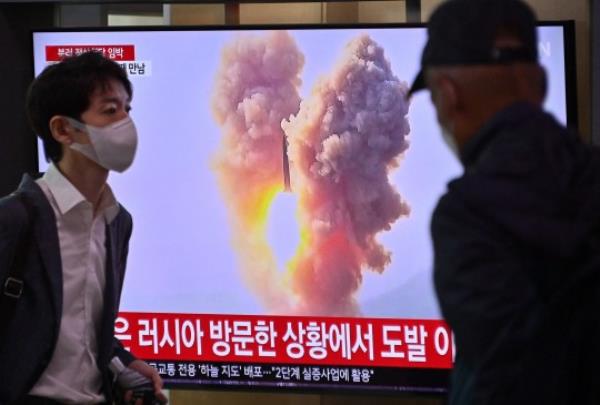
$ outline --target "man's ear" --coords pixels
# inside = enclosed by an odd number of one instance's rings
[[[443,104],[444,104],[443,108],[448,112],[455,111],[461,107],[461,100],[459,92],[457,87],[455,83],[449,78],[444,76],[438,79],[438,91]]]
[[[58,142],[65,145],[70,145],[74,142],[73,138],[73,134],[76,130],[68,121],[64,116],[55,115],[50,119],[49,124],[49,128],[54,139]]]

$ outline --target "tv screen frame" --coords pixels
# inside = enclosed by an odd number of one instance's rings
[[[170,388],[203,389],[224,389],[241,390],[256,389],[269,391],[347,393],[351,392],[388,394],[393,393],[415,393],[431,395],[440,395],[446,392],[449,369],[410,368],[389,368],[375,386],[357,386],[338,384],[315,384],[287,383],[273,380],[260,383],[227,381],[225,380],[213,381],[209,379],[188,382],[165,378],[165,387]],[[201,26],[157,26],[77,27],[40,29],[33,30],[31,34],[32,53],[32,66],[34,35],[43,33],[142,32],[165,31],[169,32],[190,31],[241,31],[300,30],[371,29],[392,29],[425,28],[426,24],[400,23],[377,24],[284,24]],[[561,27],[563,31],[565,79],[566,113],[567,125],[576,130],[578,126],[575,51],[575,21],[543,21],[538,23],[538,27]],[[229,363],[219,363],[210,362],[218,367]],[[39,158],[41,151],[36,151]],[[134,106],[135,104],[135,87],[134,89]],[[411,81],[413,77],[404,79]]]

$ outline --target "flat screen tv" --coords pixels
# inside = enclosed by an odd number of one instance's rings
[[[114,329],[124,345],[159,369],[168,387],[207,387],[443,393],[454,356],[452,333],[442,320],[432,286],[432,250],[429,232],[430,215],[449,180],[461,174],[461,166],[444,144],[427,91],[405,100],[406,91],[417,70],[426,35],[423,26],[380,25],[376,26],[293,26],[202,28],[128,28],[97,31],[69,29],[33,33],[35,73],[66,56],[94,49],[117,61],[128,73],[134,88],[132,116],[139,131],[139,149],[133,166],[125,174],[111,174],[109,181],[119,201],[134,215],[134,225],[120,315]],[[550,23],[539,26],[540,58],[549,75],[549,89],[546,106],[560,122],[574,124],[573,29],[572,23]],[[47,166],[40,146],[39,163],[42,172]]]

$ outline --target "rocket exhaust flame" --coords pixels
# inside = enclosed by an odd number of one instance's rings
[[[303,58],[290,35],[284,32],[273,32],[263,38],[241,37],[225,49],[213,102],[216,118],[223,128],[223,143],[216,160],[216,169],[223,193],[232,213],[235,243],[239,255],[243,274],[254,292],[271,312],[323,315],[356,315],[360,312],[353,296],[362,283],[362,272],[368,269],[382,273],[391,261],[390,253],[375,239],[377,234],[390,228],[398,218],[409,215],[410,210],[388,179],[390,171],[398,166],[400,158],[408,147],[407,137],[410,131],[407,119],[409,105],[405,98],[409,86],[395,77],[381,47],[364,34],[349,43],[340,61],[328,77],[323,78],[316,84],[310,97],[301,103],[297,90]],[[283,277],[277,270],[274,257],[264,233],[269,206],[276,194],[289,187],[290,170],[293,174],[294,190],[299,200],[300,243]]]

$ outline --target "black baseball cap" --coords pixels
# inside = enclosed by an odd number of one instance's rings
[[[427,26],[428,40],[422,54],[420,71],[414,80],[408,94],[410,96],[415,92],[426,88],[424,72],[427,67],[505,64],[515,62],[529,62],[536,63],[538,59],[538,46],[535,14],[526,4],[519,0],[447,0],[433,13]],[[499,35],[505,33],[519,40],[521,46],[499,47],[494,44]]]

